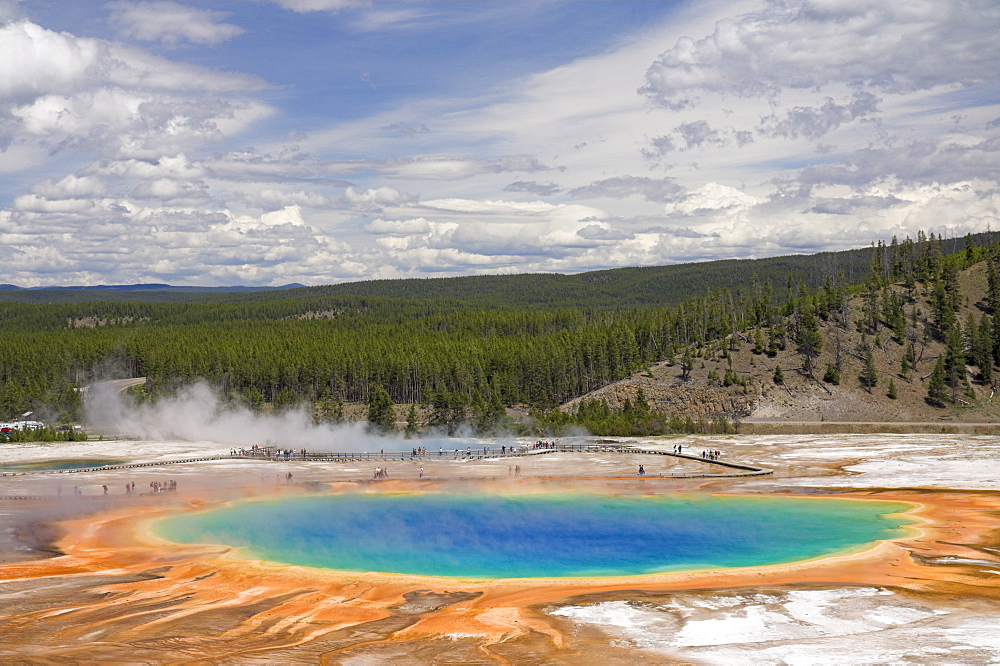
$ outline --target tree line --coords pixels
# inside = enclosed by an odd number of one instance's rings
[[[588,303],[585,289],[566,290],[564,276],[531,280],[530,305],[497,297],[496,281],[463,278],[447,297],[425,298],[331,293],[332,288],[308,288],[258,294],[233,294],[180,302],[86,302],[51,304],[0,302],[0,415],[33,410],[68,421],[79,417],[81,387],[101,379],[148,376],[146,399],[154,399],[196,380],[208,381],[230,400],[255,408],[284,408],[305,403],[316,404],[322,417],[340,418],[345,403],[370,403],[374,395],[396,403],[424,405],[428,423],[449,426],[468,420],[485,431],[502,421],[504,406],[525,405],[541,413],[668,357],[689,365],[693,349],[744,336],[765,354],[795,344],[809,373],[823,342],[817,322],[851,317],[873,337],[886,329],[918,352],[925,333],[953,343],[954,352],[943,360],[945,389],[932,397],[952,401],[960,399],[966,359],[991,376],[993,363],[1000,361],[1000,281],[995,249],[986,236],[962,238],[959,253],[945,253],[949,241],[921,234],[918,239],[879,245],[838,258],[839,252],[793,259],[799,270],[779,272],[779,280],[749,272],[736,288],[711,286],[673,306],[622,303],[604,298],[631,285],[650,291],[670,289],[653,269],[623,269],[587,275],[602,291]],[[990,293],[985,314],[958,323],[957,271],[977,261],[989,261]],[[913,292],[920,283],[933,291],[932,329],[916,333]],[[717,427],[674,422],[630,405],[628,429],[663,421],[670,430]],[[578,419],[582,422],[610,421],[599,405],[588,405]],[[851,279],[843,268],[863,256],[869,261],[860,282]],[[853,296],[862,297],[861,313],[850,314],[848,304]],[[476,284],[486,285],[479,297],[469,298]],[[786,258],[761,265],[786,266]],[[649,298],[660,303],[671,295]]]

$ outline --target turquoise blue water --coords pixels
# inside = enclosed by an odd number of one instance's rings
[[[7,472],[26,472],[35,471],[79,469],[121,464],[124,461],[117,459],[62,459],[60,460],[50,460],[0,465],[0,471]]]
[[[775,564],[818,557],[854,549],[873,541],[902,536],[912,520],[897,514],[912,507],[905,503],[802,498],[690,495],[631,497],[591,494],[553,494],[510,496],[447,494],[349,494],[244,502],[202,513],[171,516],[156,523],[154,530],[165,539],[181,543],[212,543],[239,547],[247,557],[298,565],[357,572],[372,571],[466,578],[550,577],[598,577]]]

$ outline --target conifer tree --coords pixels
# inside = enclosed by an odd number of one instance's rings
[[[395,430],[395,417],[394,404],[387,390],[380,385],[373,388],[370,393],[367,405],[367,418],[370,429],[380,433],[388,433]]]
[[[947,386],[946,377],[945,361],[944,357],[939,357],[929,378],[926,400],[929,404],[936,406],[943,407],[945,403]]]
[[[959,390],[965,383],[966,365],[964,348],[959,327],[956,323],[952,328],[948,329],[945,334],[945,344],[946,348],[944,357],[946,377],[946,382],[951,392],[951,399],[954,403],[957,398]]]
[[[415,405],[411,403],[407,411],[406,418],[406,423],[404,431],[407,438],[413,437],[419,433],[420,427],[419,417]]]
[[[804,356],[806,373],[813,377],[813,361],[822,348],[823,340],[818,328],[818,321],[814,310],[810,307],[804,307],[800,315],[797,337],[798,350]]]
[[[993,383],[993,348],[994,344],[992,332],[993,326],[992,318],[988,314],[984,314],[979,321],[973,341],[972,350],[972,357],[979,370],[979,380],[985,383]]]
[[[876,367],[875,367],[873,350],[871,345],[867,340],[863,340],[862,343],[861,353],[863,366],[859,379],[868,392],[871,393],[873,388],[877,385],[878,380]]]

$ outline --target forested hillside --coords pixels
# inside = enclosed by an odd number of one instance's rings
[[[71,289],[63,288],[25,290],[0,288],[0,301],[35,303],[69,303],[111,301],[144,302],[197,302],[218,303],[297,300],[353,296],[460,301],[467,305],[514,308],[654,306],[676,306],[693,297],[703,296],[709,289],[736,292],[755,279],[782,288],[790,283],[801,284],[812,290],[823,286],[827,279],[838,279],[847,284],[859,284],[865,280],[874,254],[884,252],[878,246],[845,251],[742,260],[726,260],[661,266],[618,268],[570,275],[554,274],[529,274],[362,281],[315,287],[279,288],[209,288],[138,285],[132,287]],[[979,247],[1000,239],[997,232],[934,241],[942,254],[961,252],[968,245]],[[907,241],[903,241],[897,251],[910,252]],[[929,240],[918,236],[917,243]]]
[[[745,338],[767,358],[800,350],[804,371],[810,378],[826,370],[816,364],[831,324],[875,338],[882,332],[919,352],[922,339],[950,344],[941,401],[960,401],[967,364],[991,381],[993,363],[1000,359],[1000,324],[993,314],[1000,305],[1000,287],[991,290],[974,324],[959,320],[958,274],[981,261],[996,276],[995,248],[984,235],[953,241],[922,237],[851,252],[763,260],[615,270],[572,276],[517,276],[393,281],[209,297],[178,303],[152,302],[0,303],[0,418],[33,409],[51,418],[73,419],[79,414],[79,387],[100,379],[148,376],[146,400],[197,380],[206,380],[231,400],[258,409],[279,409],[310,402],[320,417],[341,418],[344,404],[369,402],[384,395],[393,403],[419,405],[423,423],[451,426],[467,419],[486,430],[502,421],[505,407],[519,405],[546,411],[671,358],[684,371]],[[934,308],[925,313],[915,306],[923,292],[934,295]],[[851,297],[863,298],[854,314]],[[989,345],[981,338],[991,330]]]
[[[824,432],[855,431],[825,427],[824,422],[894,423],[907,427],[940,429],[951,423],[996,423],[1000,418],[1000,399],[995,400],[997,385],[996,367],[1000,360],[1000,266],[995,245],[945,256],[932,241],[914,253],[886,249],[871,262],[865,283],[846,289],[831,285],[811,293],[804,290],[753,325],[716,340],[691,345],[645,371],[601,388],[545,416],[551,428],[571,422],[602,434],[636,434],[677,431],[724,432],[735,430],[745,418],[758,426],[790,423]]]

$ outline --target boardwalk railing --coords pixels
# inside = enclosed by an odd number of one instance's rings
[[[399,461],[430,462],[436,460],[475,460],[529,457],[555,453],[618,453],[638,455],[658,455],[690,460],[737,470],[736,474],[714,474],[706,476],[750,476],[772,474],[773,470],[752,465],[663,450],[642,448],[616,443],[567,444],[545,443],[539,445],[518,446],[513,448],[504,447],[486,447],[429,451],[418,453],[407,451],[347,452],[316,452],[288,451],[267,447],[232,454],[147,462],[128,463],[70,469],[5,472],[1,476],[18,476],[28,474],[69,474],[160,466],[164,465],[233,460],[320,462],[384,462]],[[689,476],[685,474],[672,476]]]

